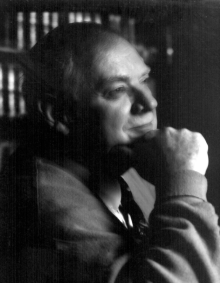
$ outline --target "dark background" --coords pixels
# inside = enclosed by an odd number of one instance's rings
[[[209,185],[208,198],[215,206],[218,213],[220,213],[220,191],[219,186],[220,178],[220,86],[220,5],[217,1],[152,1],[148,0],[130,1],[117,1],[91,0],[85,1],[67,0],[51,1],[47,0],[41,1],[14,0],[14,1],[0,1],[0,67],[2,72],[0,86],[0,105],[4,110],[0,115],[0,169],[4,165],[5,159],[14,149],[15,132],[25,131],[24,121],[28,110],[21,111],[19,102],[22,95],[18,85],[20,74],[18,70],[22,70],[22,57],[30,46],[30,23],[29,14],[34,10],[37,14],[37,40],[43,35],[43,29],[42,16],[45,11],[50,13],[59,12],[59,24],[68,21],[68,14],[71,12],[75,13],[79,11],[83,15],[88,11],[93,19],[95,14],[99,14],[103,25],[110,25],[121,31],[132,43],[144,46],[149,57],[145,60],[150,64],[152,71],[152,85],[159,103],[158,111],[160,127],[169,125],[178,128],[185,128],[202,133],[207,141],[209,148],[210,165],[207,174]],[[8,72],[11,67],[15,72],[14,102],[14,113],[10,108],[8,87],[9,83]],[[18,48],[17,39],[17,31],[18,27],[17,16],[20,11],[23,15],[24,47]]]

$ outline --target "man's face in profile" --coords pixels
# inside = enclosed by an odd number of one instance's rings
[[[92,69],[93,85],[95,85],[95,93],[90,95],[89,102],[91,107],[98,115],[103,135],[108,149],[117,144],[127,144],[132,142],[139,138],[149,131],[157,128],[157,121],[156,112],[157,102],[148,87],[148,81],[150,69],[145,64],[134,48],[127,42],[122,39],[117,39],[112,45],[106,48],[102,48],[101,52],[97,52]]]

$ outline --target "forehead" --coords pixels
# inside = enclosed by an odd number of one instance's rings
[[[128,79],[133,79],[138,78],[145,73],[149,73],[150,69],[146,66],[143,60],[139,55],[133,46],[129,44],[129,43],[122,39],[118,39],[117,41],[113,43],[109,46],[103,48],[101,47],[95,56],[95,59],[93,65],[93,78],[97,81],[107,79],[113,77],[128,77]]]

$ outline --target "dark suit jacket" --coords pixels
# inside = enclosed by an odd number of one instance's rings
[[[88,172],[68,168],[63,165],[35,156],[23,159],[16,157],[3,177],[1,192],[1,282],[31,283],[66,282],[190,282],[220,282],[220,248],[219,229],[216,216],[213,208],[206,200],[206,178],[195,172],[182,172],[180,176],[174,176],[174,180],[168,195],[161,199],[152,212],[149,223],[150,240],[137,241],[130,232],[106,207],[102,202],[90,189],[86,177]],[[145,192],[143,189],[139,195],[139,199],[144,198]],[[143,203],[139,203],[140,209],[145,210]],[[187,186],[187,196],[182,193]],[[148,211],[146,207],[146,211],[145,218]]]

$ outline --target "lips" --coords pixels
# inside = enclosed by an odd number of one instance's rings
[[[157,114],[153,112],[155,111],[152,111],[148,112],[142,115],[131,116],[129,120],[129,128],[136,128],[144,126],[150,124],[155,120],[156,115]]]
[[[139,132],[145,132],[149,131],[153,129],[153,127],[152,123],[147,123],[149,124],[144,124],[136,126],[130,128],[129,130]]]
[[[157,123],[156,114],[153,112],[148,112],[143,116],[131,117],[131,119],[127,125],[127,130],[125,129],[130,138],[137,138],[143,135],[152,130],[155,130],[157,125]]]

